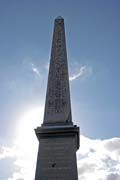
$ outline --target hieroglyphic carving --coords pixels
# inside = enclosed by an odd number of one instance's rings
[[[48,87],[46,103],[46,114],[50,115],[59,114],[65,114],[67,111],[67,107],[70,106],[69,93],[68,77],[67,66],[67,61],[65,43],[64,30],[62,26],[60,25],[56,27],[53,42],[53,47],[51,57],[51,61],[49,75]]]

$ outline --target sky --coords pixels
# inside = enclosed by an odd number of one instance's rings
[[[57,0],[1,0],[0,3],[0,90],[0,166],[0,180],[33,180],[34,178],[37,155],[38,142],[35,136],[34,129],[42,124],[43,119],[49,64],[53,31],[54,19],[59,15],[63,17],[65,21],[65,25],[69,74],[72,111],[72,117],[74,124],[80,125],[81,136],[80,149],[77,153],[78,172],[79,180],[120,180],[120,118],[120,86],[119,81],[120,73],[119,69],[120,65],[120,0],[68,0]]]

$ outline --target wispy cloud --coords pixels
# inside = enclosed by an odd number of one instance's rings
[[[92,74],[92,67],[91,67],[84,65],[85,66],[81,66],[78,72],[75,73],[70,76],[69,79],[71,81],[75,80],[79,78],[82,78],[87,77]]]
[[[70,74],[69,79],[71,81],[73,81],[79,78],[85,78],[91,75],[93,71],[92,67],[87,65],[83,65],[81,66],[77,63],[75,63],[73,68],[72,66],[71,68],[73,73]],[[49,70],[49,62],[47,62],[44,67],[45,67],[46,70]]]
[[[36,76],[40,78],[41,77],[40,72],[36,66],[34,66],[36,65],[32,63],[31,65],[32,69],[32,71]]]

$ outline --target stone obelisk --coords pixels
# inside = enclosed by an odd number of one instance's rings
[[[70,95],[68,70],[67,59],[66,44],[65,37],[64,20],[61,16],[55,19],[53,37],[51,55],[49,71],[47,91],[46,98],[45,108],[44,119],[42,126],[37,128],[35,131],[39,141],[39,145],[37,163],[36,169],[35,180],[78,180],[77,166],[76,157],[76,152],[79,148],[79,127],[73,125],[71,111]]]

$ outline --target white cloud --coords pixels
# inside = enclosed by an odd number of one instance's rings
[[[90,179],[95,180],[120,180],[120,138],[116,138],[104,140],[95,140],[88,138],[84,136],[81,136],[81,147],[77,154],[78,158],[78,165],[79,179],[88,180]]]
[[[92,68],[88,66],[84,66],[86,65],[82,66],[81,66],[78,72],[75,73],[70,76],[69,79],[71,81],[75,80],[81,77],[82,78],[86,77],[92,74]]]
[[[0,147],[0,159],[11,158],[15,157],[15,155],[13,149],[9,147]]]

